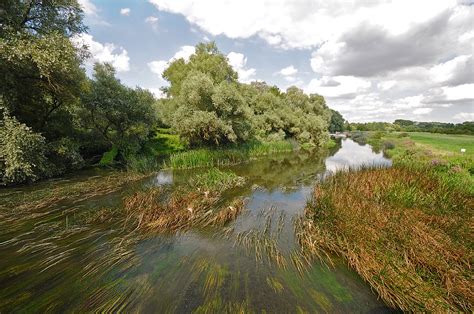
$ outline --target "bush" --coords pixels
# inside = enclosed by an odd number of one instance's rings
[[[34,181],[45,175],[46,163],[45,150],[46,146],[44,137],[40,134],[34,132],[27,126],[9,115],[8,111],[4,110],[2,120],[0,120],[0,184],[15,184],[30,181]]]
[[[388,150],[393,149],[395,148],[395,144],[393,142],[389,141],[385,141],[383,144],[384,150]]]

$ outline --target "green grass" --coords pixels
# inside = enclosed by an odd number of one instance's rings
[[[190,185],[194,188],[198,188],[208,190],[215,190],[222,191],[233,187],[242,185],[245,181],[244,177],[237,176],[234,172],[228,171],[223,171],[217,168],[212,168],[204,173],[198,174],[190,179]]]
[[[408,134],[410,139],[416,143],[444,153],[460,154],[460,151],[463,147],[467,151],[462,155],[474,156],[474,135],[460,135],[427,133],[417,132],[413,132]]]
[[[150,151],[153,155],[157,156],[170,154],[176,152],[182,151],[186,149],[185,143],[181,140],[179,136],[171,133],[170,129],[162,128],[156,128],[153,135],[151,139],[149,139],[145,145],[145,150]]]
[[[104,166],[112,165],[118,153],[118,148],[115,146],[113,146],[110,151],[105,152],[102,157],[100,161],[99,160],[99,165]]]
[[[245,144],[240,146],[236,146],[227,148],[211,149],[199,149],[174,153],[170,155],[168,162],[164,165],[169,168],[180,169],[185,169],[201,167],[206,167],[232,165],[241,163],[257,157],[283,152],[290,152],[295,149],[295,145],[288,141],[281,141],[275,142],[262,143],[258,142]]]

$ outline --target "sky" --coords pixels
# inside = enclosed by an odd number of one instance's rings
[[[283,90],[294,85],[308,93],[317,93],[324,96],[329,107],[339,111],[350,122],[387,121],[406,119],[421,121],[460,122],[474,121],[474,0],[325,0],[132,0],[79,0],[84,12],[88,32],[73,39],[89,46],[92,56],[87,62],[89,74],[92,62],[110,62],[115,66],[118,76],[124,84],[149,89],[160,98],[159,88],[168,84],[160,75],[175,58],[187,59],[193,53],[195,45],[200,42],[215,41],[220,51],[228,57],[229,62],[238,73],[240,82],[264,81]]]

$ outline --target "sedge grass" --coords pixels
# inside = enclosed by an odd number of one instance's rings
[[[248,161],[248,160],[259,157],[276,153],[286,152],[290,152],[295,149],[295,145],[288,141],[279,141],[275,142],[269,142],[265,143],[261,142],[257,143],[251,143],[239,146],[219,149],[199,149],[174,153],[170,155],[169,160],[165,163],[165,167],[176,169],[185,169],[201,167],[208,167],[233,165]]]
[[[474,198],[463,190],[453,189],[449,183],[445,182],[430,169],[409,168],[404,165],[386,169],[362,169],[337,173],[315,187],[313,196],[305,210],[305,218],[299,222],[297,237],[304,251],[314,256],[321,256],[332,253],[342,256],[378,293],[387,304],[405,311],[424,312],[472,312],[474,296],[472,281],[471,262],[474,258],[472,230],[474,223],[472,215]]]

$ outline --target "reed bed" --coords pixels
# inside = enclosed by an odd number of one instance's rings
[[[238,164],[258,157],[276,153],[286,152],[290,152],[294,150],[296,146],[288,141],[275,141],[277,142],[257,143],[252,143],[239,146],[220,149],[199,149],[174,153],[170,155],[169,160],[165,163],[165,167],[176,169],[186,169],[202,167],[225,166]]]
[[[124,199],[125,211],[127,216],[126,223],[133,223],[136,230],[140,230],[154,232],[174,232],[192,227],[223,226],[230,221],[234,219],[241,213],[244,208],[244,202],[240,199],[233,200],[230,205],[217,206],[219,199],[219,193],[215,191],[208,191],[204,192],[196,191],[189,192],[179,191],[175,191],[171,196],[167,197],[162,188],[156,187],[143,191],[138,192]]]
[[[395,166],[387,169],[363,169],[337,173],[315,187],[313,196],[305,210],[305,217],[298,222],[296,235],[303,251],[309,256],[326,256],[329,252],[340,255],[373,287],[387,304],[405,311],[424,312],[472,312],[474,299],[471,262],[474,257],[472,232],[474,225],[472,213],[474,202],[472,195],[456,189],[426,169]]]

